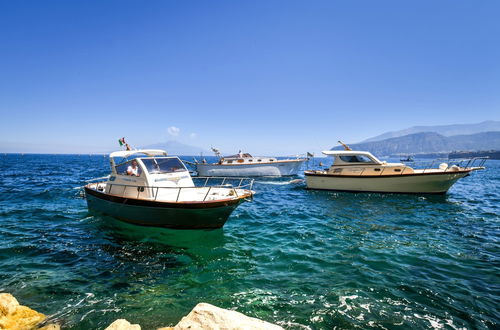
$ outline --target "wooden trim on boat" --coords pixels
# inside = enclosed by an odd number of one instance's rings
[[[212,208],[236,205],[240,203],[243,199],[251,196],[251,194],[240,195],[237,199],[231,198],[214,201],[185,202],[179,202],[157,201],[125,197],[115,195],[107,194],[103,192],[100,192],[85,186],[85,192],[97,198],[116,203],[129,205],[149,207],[172,208],[198,209],[207,208]]]
[[[303,175],[310,176],[336,177],[339,178],[377,178],[400,177],[415,176],[438,175],[450,175],[457,174],[470,173],[472,170],[461,170],[459,171],[437,172],[411,173],[402,174],[372,175],[344,175],[338,174],[318,173],[314,173],[310,171],[305,171]]]
[[[332,165],[335,167],[367,167],[380,166],[383,164],[373,163],[353,163],[349,164],[344,164]]]

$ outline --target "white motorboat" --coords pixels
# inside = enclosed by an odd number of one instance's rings
[[[242,202],[252,197],[254,193],[251,189],[254,180],[245,178],[194,178],[203,183],[197,187],[187,169],[178,157],[168,157],[166,152],[162,150],[129,150],[110,153],[110,160],[111,172],[108,181],[87,184],[84,188],[89,210],[97,211],[131,223],[142,225],[184,229],[205,228],[218,228],[222,227],[234,209]],[[121,158],[125,161],[116,163],[115,158]]]
[[[195,162],[196,170],[200,176],[217,176],[240,177],[276,176],[276,177],[297,175],[302,165],[309,158],[300,158],[300,157],[285,159],[279,159],[272,157],[255,157],[247,153],[240,153],[235,155],[222,157],[217,149],[213,148],[213,150],[219,159],[217,163]]]
[[[465,166],[457,165],[450,166],[443,162],[436,168],[415,169],[402,163],[389,163],[381,161],[368,152],[362,151],[342,150],[344,151],[322,151],[325,155],[334,157],[333,165],[329,169],[305,171],[307,189],[332,190],[362,192],[405,193],[445,194],[456,181],[468,175],[475,170],[484,169],[485,158],[470,159]],[[480,166],[473,166],[475,162]]]

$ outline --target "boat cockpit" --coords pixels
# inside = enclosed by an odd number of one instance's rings
[[[353,154],[344,154],[332,155],[335,157],[334,161],[334,165],[373,165],[377,164],[379,165],[383,163],[381,162],[372,155],[355,153],[351,153]]]
[[[166,152],[159,150],[133,150],[131,151],[122,151],[110,154],[110,160],[111,174],[109,179],[110,183],[117,185],[118,184],[152,187],[195,187],[188,170],[178,157],[166,156]]]
[[[333,165],[327,170],[327,173],[339,175],[373,175],[396,174],[401,174],[404,170],[404,174],[413,173],[413,169],[401,163],[389,163],[381,161],[370,153],[363,151],[357,151],[347,150],[345,151],[323,151],[323,154],[334,157]]]

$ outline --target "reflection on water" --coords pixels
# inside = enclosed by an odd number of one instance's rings
[[[410,328],[444,327],[457,328],[495,328],[499,322],[498,310],[499,300],[498,280],[499,266],[500,162],[487,162],[488,169],[459,181],[447,195],[410,195],[347,193],[304,190],[304,183],[290,178],[256,180],[254,187],[257,193],[253,201],[237,208],[222,230],[174,230],[131,225],[106,216],[89,213],[79,190],[86,180],[107,175],[109,164],[104,157],[24,155],[23,162],[15,162],[17,155],[0,157],[0,167],[6,169],[0,175],[0,290],[13,293],[21,302],[45,313],[68,329],[104,328],[116,318],[124,318],[150,329],[175,323],[201,301],[232,309],[292,328]]]
[[[164,228],[141,226],[131,224],[120,221],[112,217],[106,216],[96,213],[92,213],[93,218],[96,222],[96,227],[103,231],[107,236],[112,237],[114,242],[122,244],[128,242],[135,242],[138,244],[150,245],[154,247],[168,248],[203,249],[208,250],[220,246],[224,244],[224,238],[223,229],[209,230],[176,230]]]

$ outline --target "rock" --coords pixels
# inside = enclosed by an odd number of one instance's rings
[[[191,329],[189,330],[201,329],[239,330],[238,329],[244,330],[259,329],[283,330],[283,328],[279,326],[254,318],[250,317],[238,312],[224,309],[205,303],[200,303],[172,329],[177,330]]]
[[[25,306],[19,305],[18,301],[11,294],[5,293],[0,293],[0,329],[31,329],[41,322],[46,319],[46,316],[31,309]]]
[[[141,329],[140,325],[136,324],[132,324],[126,320],[124,319],[117,319],[104,330],[141,330]]]
[[[0,317],[8,315],[14,313],[17,308],[19,304],[16,298],[10,294],[8,293],[1,293],[0,296]]]

